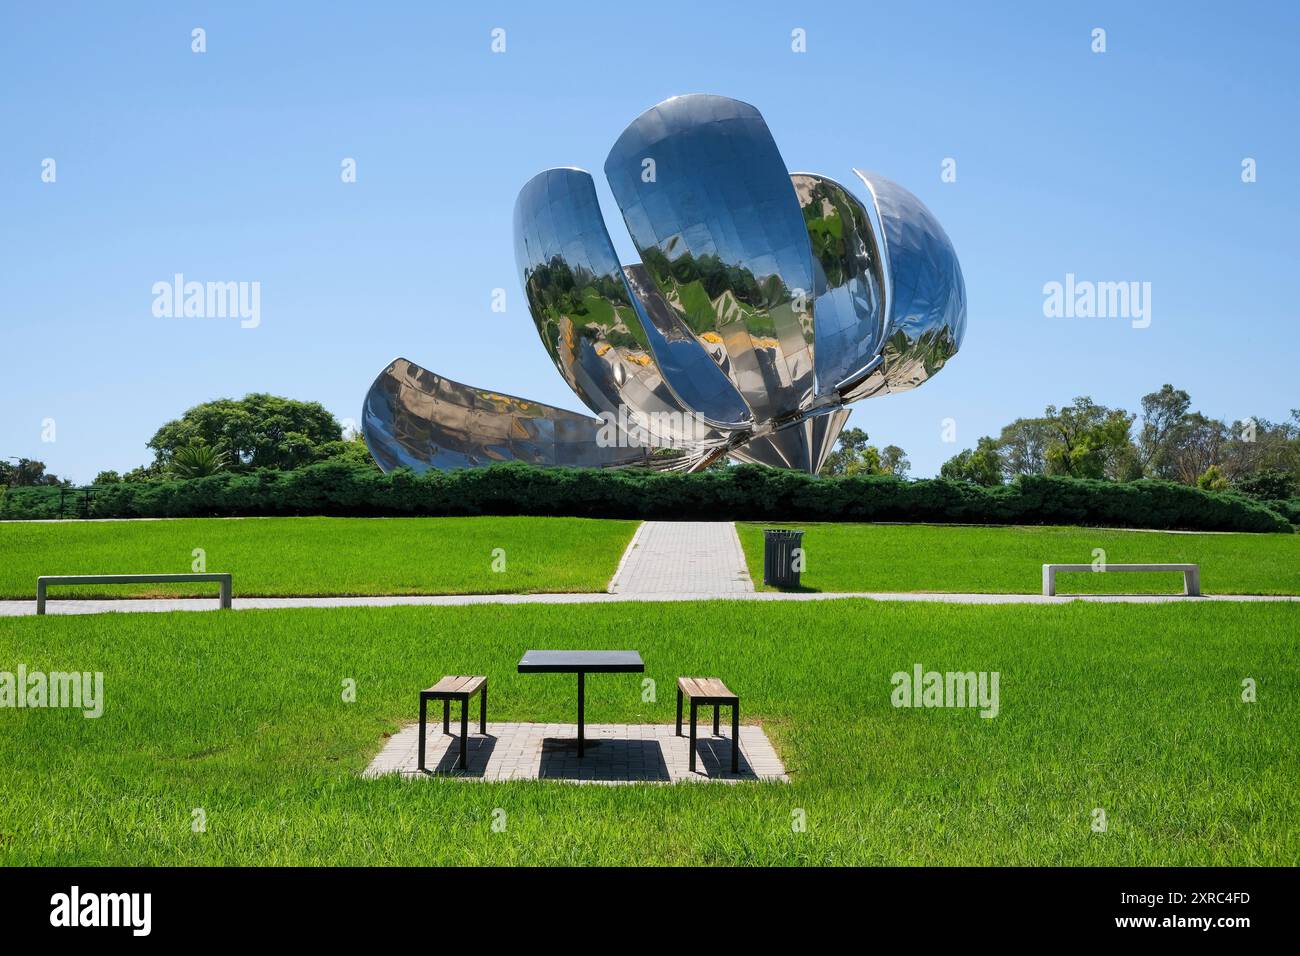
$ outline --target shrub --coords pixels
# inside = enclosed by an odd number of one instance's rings
[[[178,517],[293,515],[381,516],[434,515],[555,515],[616,518],[797,521],[877,521],[1015,524],[1073,524],[1119,527],[1266,532],[1292,531],[1287,519],[1264,504],[1232,492],[1209,492],[1170,482],[1150,480],[1127,482],[1026,475],[1007,485],[987,487],[945,478],[912,480],[876,475],[817,478],[801,473],[748,465],[689,474],[628,470],[538,468],[516,463],[447,473],[398,470],[386,475],[369,466],[330,461],[291,471],[224,472],[188,480],[125,482],[65,493],[64,517]],[[13,488],[0,500],[0,518],[59,517],[59,488]]]

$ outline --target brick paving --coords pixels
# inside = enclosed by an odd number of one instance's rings
[[[418,724],[412,723],[390,738],[362,776],[375,777],[393,773],[421,779],[437,774],[473,781],[545,780],[608,784],[706,782],[734,783],[762,781],[789,782],[786,769],[760,726],[742,724],[740,772],[730,773],[731,739],[725,711],[721,736],[712,736],[711,712],[702,707],[698,729],[696,772],[688,770],[689,739],[675,735],[675,725],[637,725],[587,724],[585,728],[585,754],[580,761],[576,751],[576,724],[552,723],[489,723],[486,737],[471,732],[468,742],[468,770],[452,770],[459,754],[459,736],[441,734],[441,720],[430,720],[427,726],[426,774],[417,770]]]
[[[611,594],[644,594],[707,595],[712,596],[753,593],[754,589],[734,524],[730,522],[682,522],[649,521],[642,523],[628,547],[608,589]]]

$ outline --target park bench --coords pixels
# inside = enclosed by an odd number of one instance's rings
[[[37,602],[36,613],[43,616],[46,612],[47,589],[49,585],[137,584],[207,582],[220,584],[219,600],[221,609],[230,609],[232,605],[232,575],[228,573],[179,573],[175,574],[126,574],[104,575],[55,575],[39,576],[37,580]]]
[[[441,700],[443,704],[443,734],[450,735],[450,705],[453,700],[461,703],[459,769],[467,769],[468,703],[476,693],[480,695],[480,735],[486,735],[487,697],[487,676],[462,676],[445,676],[433,686],[421,691],[419,697],[418,770],[425,771],[427,702],[431,700]]]
[[[720,679],[679,677],[677,692],[676,735],[682,736],[683,699],[688,697],[690,704],[690,734],[689,771],[694,772],[696,767],[697,715],[699,705],[713,705],[713,735],[719,736],[719,709],[723,705],[732,707],[732,734],[731,773],[739,773],[739,700],[737,695],[730,691]]]
[[[1056,577],[1059,572],[1181,572],[1184,577],[1184,594],[1188,596],[1200,596],[1199,564],[1165,563],[1143,564],[1108,564],[1042,564],[1042,593],[1046,596],[1056,595]]]

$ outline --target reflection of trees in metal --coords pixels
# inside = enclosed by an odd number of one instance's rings
[[[811,173],[788,174],[762,116],[750,105],[714,95],[671,98],[641,115],[620,135],[604,167],[642,263],[620,266],[588,173],[574,168],[548,169],[525,184],[514,208],[515,251],[529,309],[544,346],[564,379],[598,419],[462,386],[399,359],[383,372],[367,396],[362,428],[380,467],[470,467],[515,458],[538,464],[644,465],[690,469],[728,453],[737,459],[817,472],[834,446],[853,400],[916,387],[938,371],[962,344],[966,312],[964,282],[951,243],[928,209],[913,194],[884,178],[854,170],[867,189],[866,203],[836,181]]]

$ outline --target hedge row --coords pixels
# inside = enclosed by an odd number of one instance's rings
[[[946,479],[905,480],[879,476],[820,478],[753,465],[687,475],[634,470],[544,469],[513,463],[447,473],[398,471],[385,475],[367,467],[328,461],[297,470],[218,475],[184,481],[125,483],[95,487],[87,500],[89,517],[160,517],[322,515],[356,516],[547,515],[630,518],[792,521],[875,521],[1019,524],[1067,524],[1164,529],[1291,532],[1290,522],[1266,505],[1232,493],[1214,493],[1163,481],[1115,482],[1035,476],[992,488]],[[13,488],[0,501],[0,518],[56,517],[59,513],[59,488]],[[65,499],[65,515],[76,516],[73,491]]]

